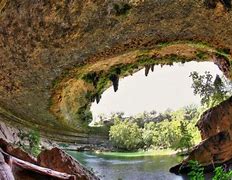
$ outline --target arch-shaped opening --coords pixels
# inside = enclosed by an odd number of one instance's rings
[[[194,94],[193,81],[192,76],[195,71],[199,77],[207,73],[211,75],[212,83],[218,76],[226,85],[226,79],[220,69],[212,62],[200,62],[190,61],[192,62],[180,63],[174,63],[171,66],[167,65],[162,66],[160,65],[152,66],[148,75],[146,74],[148,69],[144,68],[130,76],[119,79],[118,88],[116,93],[113,85],[106,90],[102,95],[102,97],[99,103],[95,100],[91,105],[90,111],[91,109],[93,120],[90,125],[97,125],[99,119],[105,119],[105,121],[115,114],[120,114],[125,117],[136,116],[142,113],[155,111],[157,113],[165,112],[167,110],[176,110],[190,105],[197,106],[201,106],[201,98],[199,94]]]
[[[229,78],[231,77],[230,64],[231,57],[229,51],[226,49],[216,49],[205,43],[199,42],[190,42],[186,41],[184,42],[161,43],[151,48],[131,51],[120,55],[105,59],[94,60],[94,62],[90,62],[86,65],[73,69],[69,75],[56,84],[52,101],[51,111],[55,114],[59,121],[63,124],[78,132],[94,134],[101,134],[100,129],[94,130],[96,128],[90,128],[88,125],[91,120],[90,108],[91,102],[95,101],[99,102],[102,94],[107,88],[113,84],[115,92],[117,91],[119,78],[130,75],[140,70],[145,67],[145,76],[153,69],[155,65],[172,65],[176,62],[180,62],[185,63],[193,60],[198,62],[207,61],[211,61],[218,65],[225,75],[225,76]]]

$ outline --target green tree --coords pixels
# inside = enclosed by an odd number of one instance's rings
[[[155,111],[151,112],[145,112],[135,116],[128,117],[124,117],[119,114],[113,114],[109,121],[111,125],[110,134],[110,140],[116,147],[127,150],[133,149],[134,150],[142,147],[142,144],[144,149],[147,149],[152,147],[158,149],[165,149],[170,148],[175,149],[181,149],[182,151],[185,149],[189,149],[195,144],[200,143],[200,133],[195,125],[198,119],[199,111],[197,107],[193,105],[178,109],[180,110],[172,111],[169,110],[162,113],[157,114]],[[131,127],[137,127],[133,129],[140,129],[137,134],[141,134],[139,141],[137,137],[135,141],[132,140],[130,135],[126,134],[130,131],[129,123]],[[128,148],[129,142],[139,142],[138,145]]]
[[[193,144],[192,140],[193,138],[191,134],[192,133],[188,131],[187,124],[188,126],[187,122],[184,121],[180,121],[180,126],[179,126],[181,134],[181,137],[178,143],[177,144],[177,149],[180,149],[183,153],[183,150],[187,148],[188,151],[188,153]]]
[[[148,122],[150,123],[145,123],[144,125],[142,137],[143,138],[143,142],[147,149],[148,148],[153,144],[153,139],[154,133],[155,123],[153,122]]]
[[[205,72],[205,74],[204,75],[200,75],[196,72],[195,71],[191,73],[190,76],[191,77],[193,82],[192,85],[193,90],[194,88],[194,93],[195,95],[199,95],[201,97],[201,101],[202,105],[206,105],[207,107],[211,107],[216,105],[221,102],[227,99],[232,93],[231,83],[223,77],[220,77],[218,74],[215,79],[216,80],[213,80],[213,76],[209,73],[211,72]]]
[[[184,119],[187,120],[191,121],[199,117],[200,114],[198,109],[197,105],[193,104],[190,104],[190,105],[183,107],[184,113]]]
[[[196,161],[192,161],[192,160],[188,162],[191,170],[188,174],[188,175],[190,179],[191,180],[202,180],[206,179],[204,177],[204,168]]]
[[[115,125],[111,126],[109,134],[110,138],[110,140],[113,144],[116,147],[120,149],[129,150],[136,150],[141,147],[142,147],[142,134],[141,130],[137,124],[135,123],[129,122],[128,120],[122,121],[121,121],[118,119],[116,119],[114,124]]]

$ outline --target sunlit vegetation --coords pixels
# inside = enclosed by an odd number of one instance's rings
[[[175,151],[170,149],[162,150],[155,150],[151,149],[150,151],[145,151],[129,152],[122,152],[118,151],[112,152],[100,152],[97,154],[105,155],[103,156],[118,157],[127,157],[125,158],[133,157],[131,158],[137,157],[141,157],[142,155],[142,157],[158,155],[162,156],[163,155],[168,155],[177,153]]]
[[[163,113],[159,113],[159,114],[154,111],[150,112],[151,113],[145,112],[137,116],[125,117],[120,113],[112,115],[111,119],[105,120],[102,118],[101,124],[113,124],[110,128],[110,132],[109,134],[111,143],[117,148],[122,150],[131,151],[142,149],[148,150],[149,149],[170,149],[183,151],[186,150],[190,150],[191,147],[196,144],[200,141],[200,136],[199,132],[195,126],[199,116],[200,112],[197,107],[192,105],[175,111],[168,110]],[[108,122],[111,121],[111,123]]]
[[[155,111],[147,112],[134,116],[128,117],[124,117],[124,113],[118,113],[114,114],[109,118],[104,117],[104,115],[99,118],[98,124],[102,126],[110,126],[110,130],[109,134],[111,143],[117,148],[128,151],[132,151],[140,149],[169,149],[178,150],[182,152],[186,151],[190,151],[193,146],[200,142],[200,134],[198,130],[195,126],[202,112],[211,107],[225,100],[232,95],[231,87],[231,83],[223,77],[217,76],[213,80],[213,76],[208,72],[200,76],[197,72],[192,72],[190,76],[193,82],[192,87],[195,95],[200,95],[202,107],[200,108],[193,105],[187,106],[181,109],[174,111],[168,109],[164,112],[159,114]]]
[[[190,180],[204,180],[206,179],[204,175],[204,168],[196,161],[189,161],[188,163],[190,167],[191,171],[188,174],[188,178],[189,176]],[[223,169],[223,167],[221,166],[214,168],[214,177],[213,175],[212,180],[228,180],[232,179],[232,170],[226,171],[228,170]]]
[[[201,98],[201,104],[207,108],[213,107],[214,106],[225,100],[231,96],[232,94],[232,83],[223,76],[221,78],[218,74],[214,80],[213,77],[209,72],[205,72],[205,74],[201,75],[200,75],[196,72],[192,72],[190,76],[191,77],[193,82],[192,85],[193,90],[195,95],[199,95]]]
[[[119,119],[115,119],[115,125],[113,125],[110,129],[110,139],[116,148],[120,149],[131,150],[135,150],[141,147],[142,147],[142,131],[137,124],[126,120],[127,121],[122,121]]]
[[[81,76],[84,81],[90,83],[95,87],[94,91],[88,91],[86,95],[86,99],[90,102],[94,102],[96,100],[97,103],[99,103],[101,98],[102,93],[112,84],[115,92],[119,89],[119,79],[126,76],[131,75],[136,72],[144,68],[146,77],[149,73],[149,72],[154,70],[154,65],[172,65],[176,62],[187,62],[193,60],[192,58],[184,57],[174,54],[170,54],[163,57],[159,57],[159,62],[156,56],[151,57],[145,53],[141,53],[138,57],[138,59],[135,63],[131,64],[118,64],[110,68],[108,71],[90,72]],[[228,90],[228,81],[223,77],[216,76],[218,77],[213,81],[213,76],[207,72],[205,75],[200,75],[196,72],[193,72],[190,76],[192,77],[193,83],[194,95],[199,94],[202,98],[202,104],[207,106],[205,107],[211,107],[226,99],[230,94]],[[193,44],[189,43],[189,45],[195,46],[203,50],[196,51],[196,61],[201,61],[209,59],[209,53],[204,49],[209,46],[203,43]],[[216,57],[217,55],[228,60],[229,56],[226,49],[218,49],[215,53]],[[165,44],[165,43],[160,45],[162,48],[171,44]]]
[[[40,147],[41,139],[39,131],[35,130],[31,130],[30,132],[26,133],[21,133],[19,134],[20,140],[20,141],[16,144],[30,154],[34,155],[32,156],[36,156],[40,153],[41,149]]]
[[[68,73],[64,73],[64,81],[58,80],[54,81],[54,87],[58,90],[54,97],[53,101],[50,103],[51,109],[62,122],[64,124],[69,126],[76,127],[81,131],[90,132],[88,125],[92,115],[89,113],[91,102],[95,101],[99,103],[102,93],[108,88],[113,85],[115,91],[117,91],[119,87],[119,79],[131,75],[145,67],[145,75],[147,76],[149,72],[154,70],[154,65],[171,65],[178,62],[201,61],[207,61],[218,55],[222,58],[229,60],[232,59],[227,49],[215,49],[208,44],[203,42],[183,41],[176,41],[174,42],[161,42],[154,46],[154,49],[142,49],[126,53],[126,54],[115,57],[108,61],[104,60],[84,66],[77,67],[74,71],[70,72],[75,80],[70,81],[69,83],[65,83]],[[72,104],[72,108],[68,108],[69,119],[61,110],[60,112],[55,109],[68,106],[66,104]],[[73,90],[73,85],[77,85],[78,83],[82,83],[82,85],[70,94],[65,95],[69,90]],[[124,11],[124,9],[128,9],[127,4],[123,5],[118,5],[116,9]],[[67,97],[78,97],[80,100],[73,102],[72,98]],[[178,48],[182,48],[183,53],[175,53]],[[59,101],[59,98],[63,98],[68,101]],[[66,92],[63,94],[60,92],[62,91]]]

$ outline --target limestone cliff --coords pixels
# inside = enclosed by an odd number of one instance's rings
[[[232,27],[228,26],[232,21],[232,13],[228,4],[223,1],[177,0],[162,1],[158,0],[112,0],[108,1],[102,0],[76,0],[70,1],[58,0],[43,0],[37,1],[23,0],[0,0],[0,7],[0,120],[21,127],[35,128],[41,130],[43,135],[54,139],[61,139],[65,141],[94,142],[97,138],[98,130],[89,130],[82,115],[86,114],[85,110],[91,101],[85,97],[89,90],[93,91],[94,85],[76,78],[93,71],[100,72],[105,75],[112,65],[133,64],[137,61],[145,62],[147,56],[154,59],[156,64],[165,64],[164,58],[170,57],[168,63],[172,64],[173,54],[184,61],[195,59],[200,51],[206,51],[208,58],[203,60],[213,61],[218,49],[227,50],[227,60],[231,63],[230,50],[232,46]],[[171,42],[182,42],[182,45],[172,46]],[[117,77],[114,81],[116,91]],[[110,84],[105,84],[102,91]],[[191,46],[192,42],[195,42],[195,47]],[[189,48],[184,48],[187,42]],[[100,94],[96,94],[99,100]],[[128,73],[133,73],[134,65],[132,71]]]
[[[200,119],[197,124],[202,136],[203,141],[192,150],[187,158],[180,164],[172,168],[171,167],[171,172],[179,173],[185,173],[189,171],[188,164],[188,160],[194,160],[198,162],[205,167],[206,171],[211,171],[215,166],[224,164],[229,167],[231,163],[232,159],[232,123],[232,97],[227,100],[203,113]]]

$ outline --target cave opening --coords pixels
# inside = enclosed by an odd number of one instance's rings
[[[113,144],[114,153],[110,152],[104,152],[104,149],[91,154],[78,152],[80,153],[69,152],[75,158],[83,160],[83,163],[97,171],[107,179],[111,176],[121,178],[126,177],[132,178],[132,169],[135,169],[137,177],[145,177],[150,178],[150,176],[159,178],[163,176],[177,180],[185,178],[182,176],[171,174],[167,171],[173,164],[178,163],[183,160],[183,156],[177,156],[172,154],[177,152],[182,155],[188,154],[191,149],[202,141],[201,134],[195,125],[203,112],[230,97],[232,92],[231,83],[225,76],[219,67],[214,62],[203,62],[192,61],[184,63],[175,63],[167,65],[156,65],[146,66],[121,78],[115,75],[121,73],[120,69],[116,67],[115,73],[108,75],[110,83],[101,95],[101,98],[96,97],[90,108],[93,114],[92,120],[90,127],[108,127],[104,129],[109,132],[110,146]],[[95,87],[100,78],[96,79],[96,73],[90,78],[94,80]],[[219,95],[222,90],[227,93],[226,97],[220,97]],[[204,94],[201,90],[209,92]],[[213,174],[207,174],[210,178]],[[211,92],[218,90],[218,93]],[[148,172],[151,168],[152,173]],[[216,103],[212,103],[215,99]]]
[[[144,68],[144,73],[147,78],[143,81],[145,82],[152,77],[147,75],[152,71],[156,72],[157,65],[163,66],[164,68],[169,67],[172,72],[180,64],[190,63],[195,63],[202,62],[206,63],[212,62],[218,66],[225,76],[229,78],[231,77],[230,62],[231,57],[227,49],[216,49],[208,44],[203,42],[177,41],[178,42],[166,43],[161,43],[149,49],[143,49],[135,50],[107,58],[103,58],[98,60],[92,60],[89,64],[77,67],[70,72],[60,81],[56,82],[52,99],[50,110],[57,118],[57,120],[71,131],[81,133],[87,133],[93,135],[101,135],[101,130],[88,126],[96,116],[93,117],[91,111],[91,105],[94,101],[96,103],[101,103],[101,98],[104,92],[113,84],[113,91],[117,93],[115,97],[122,91],[118,91],[120,79],[135,74],[140,73],[139,71]],[[143,96],[138,96],[133,98],[133,101]],[[141,85],[137,84],[138,86],[134,88],[136,90]],[[105,109],[109,107],[109,105],[105,105]],[[112,106],[118,104],[114,102]],[[171,91],[165,94],[169,95]],[[172,80],[174,81],[181,82],[178,80]],[[92,108],[100,106],[92,106]],[[205,67],[206,72],[208,67]],[[186,97],[185,100],[190,99]],[[185,76],[188,78],[189,75]]]
[[[208,44],[203,42],[181,41],[167,43],[160,43],[149,49],[137,49],[105,58],[97,57],[90,59],[88,63],[73,69],[60,81],[56,84],[51,107],[51,111],[64,126],[70,128],[74,133],[78,132],[82,137],[81,142],[93,145],[100,146],[100,150],[95,151],[93,158],[89,158],[91,154],[84,155],[92,168],[91,162],[96,161],[96,166],[101,166],[100,170],[111,171],[113,174],[107,173],[111,176],[122,178],[114,173],[115,170],[109,163],[118,161],[119,156],[125,156],[125,154],[110,154],[100,153],[108,150],[119,151],[136,151],[136,154],[126,154],[130,157],[142,152],[142,157],[149,156],[149,161],[154,154],[150,154],[149,150],[156,150],[161,150],[162,157],[161,162],[163,159],[163,150],[170,150],[166,159],[174,159],[170,154],[179,150],[183,155],[186,151],[190,153],[189,158],[195,157],[199,158],[201,152],[205,153],[208,159],[196,159],[205,165],[212,163],[206,147],[216,142],[226,146],[229,141],[229,136],[226,130],[231,126],[228,126],[228,117],[226,113],[218,114],[222,107],[229,111],[231,100],[231,87],[229,79],[231,79],[231,59],[230,51],[224,47],[223,49],[212,47]],[[158,109],[159,104],[151,105],[152,109],[140,109],[135,112],[148,111],[139,117],[130,112],[124,116],[116,110],[116,115],[100,118],[94,118],[99,116],[90,112],[103,103],[103,109],[119,104],[119,102],[125,103],[129,95],[133,95],[134,92],[135,96],[127,103],[132,107],[141,103],[136,101],[139,97],[143,99],[145,103],[150,102],[157,102],[157,98],[166,99],[159,94],[170,95],[166,104],[166,108],[172,108],[173,110]],[[159,93],[155,91],[161,86],[156,83],[148,82],[149,85],[154,84],[155,90],[141,83],[148,80],[163,77],[154,73],[160,72],[165,72],[166,69],[173,72],[170,78],[164,79],[161,84],[170,85],[173,87],[162,87]],[[138,84],[138,80],[134,80],[134,86],[121,98],[117,97],[123,89],[123,81],[129,78],[136,77],[137,74],[145,78]],[[172,90],[175,86],[187,85],[192,94],[184,97],[183,88]],[[113,95],[109,98],[110,104],[104,104],[105,94],[110,90]],[[178,173],[185,160],[173,169],[170,172]],[[189,66],[190,70],[185,75],[178,72],[178,68],[183,70]],[[180,103],[183,100],[191,100],[180,105],[170,106],[172,101]],[[149,97],[149,101],[135,90],[142,88],[139,92]],[[192,101],[190,97],[198,94],[198,100]],[[202,68],[201,72],[195,71],[198,65]],[[130,167],[128,163],[135,163],[131,160],[122,168]],[[164,174],[173,178],[180,178],[180,176],[175,177],[169,174]],[[160,95],[151,101],[151,98],[156,94]],[[102,157],[103,166],[98,164]],[[113,96],[115,96],[118,101],[113,102]],[[171,79],[178,75],[178,80]],[[147,161],[141,167],[137,167],[143,169]],[[210,71],[212,64],[215,69]],[[76,154],[77,158],[83,154]],[[141,106],[146,108],[146,103]],[[101,114],[104,110],[97,111]],[[218,122],[222,119],[224,123]],[[129,170],[123,172],[128,174]],[[175,100],[171,99],[173,97],[177,98]],[[108,110],[109,114],[113,110]],[[165,167],[165,172],[167,172],[167,167]],[[198,105],[189,105],[193,103]],[[104,160],[110,160],[108,163]],[[168,168],[173,165],[169,164]],[[192,80],[192,84],[188,82]],[[107,149],[103,149],[106,145]],[[180,161],[175,161],[175,164]],[[184,77],[188,79],[183,80]],[[168,79],[172,81],[171,84]],[[151,91],[149,95],[148,90]]]
[[[193,104],[193,105],[200,106],[200,94],[194,94],[192,86],[193,81],[190,76],[192,72],[196,72],[199,74],[203,74],[207,71],[211,74],[214,81],[217,76],[225,78],[222,71],[212,62],[198,62],[192,61],[185,63],[175,63],[172,65],[154,65],[149,68],[145,67],[137,72],[128,76],[112,82],[112,86],[105,90],[100,99],[96,99],[92,104],[90,109],[93,115],[93,122],[100,118],[108,118],[115,113],[122,113],[125,117],[138,115],[140,113],[153,111],[162,112],[169,109],[176,110],[179,108]]]

